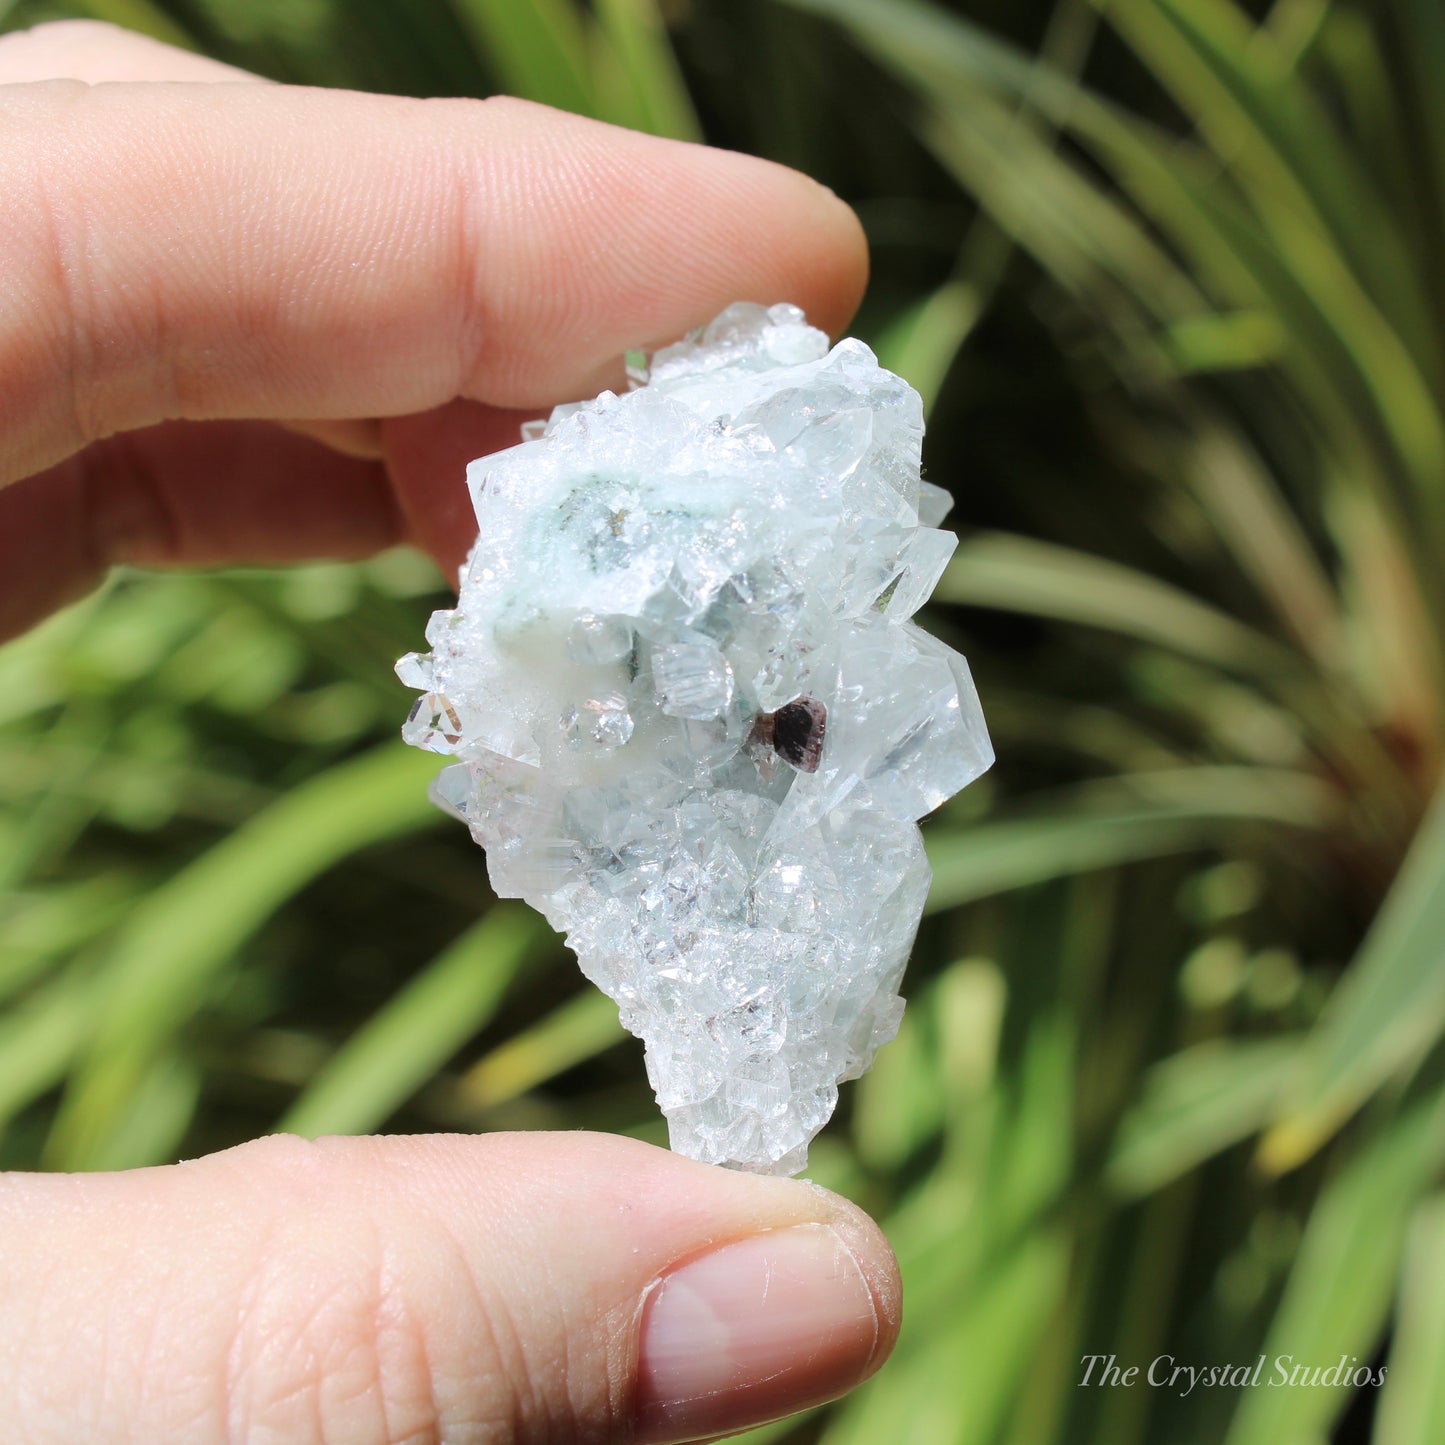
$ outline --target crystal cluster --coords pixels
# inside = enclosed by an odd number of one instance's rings
[[[810,1141],[835,1109],[838,1082],[858,1076],[897,1029],[903,1006],[897,991],[931,879],[916,821],[989,767],[992,752],[965,659],[909,620],[931,591],[956,543],[940,529],[948,494],[920,479],[921,399],[856,339],[832,347],[795,306],[734,305],[702,332],[656,354],[634,390],[560,408],[521,445],[472,463],[467,475],[481,534],[464,568],[458,607],[433,614],[427,633],[433,652],[402,659],[399,676],[422,693],[403,731],[408,742],[457,759],[438,776],[433,793],[483,844],[496,893],[526,899],[565,933],[586,975],[618,1003],[623,1024],[646,1042],[647,1067],[676,1150],[703,1160],[779,1174],[802,1170]]]

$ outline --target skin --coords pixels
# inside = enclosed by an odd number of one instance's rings
[[[518,420],[618,381],[625,348],[667,342],[737,298],[795,301],[834,332],[852,315],[866,278],[865,248],[852,211],[807,178],[756,159],[657,140],[512,100],[418,101],[281,87],[105,26],[67,22],[0,39],[0,505],[0,636],[12,635],[96,584],[115,562],[188,567],[364,555],[403,540],[423,545],[451,574],[471,541],[461,475],[465,460],[514,441]],[[630,1141],[580,1134],[319,1141],[269,1138],[193,1163],[108,1176],[0,1176],[0,1384],[7,1441],[341,1442],[662,1439],[671,1425],[638,1425],[643,1303],[658,1281],[704,1251],[801,1223],[831,1224],[857,1263],[877,1314],[876,1341],[858,1360],[813,1359],[814,1396],[773,1400],[771,1412],[843,1389],[886,1357],[899,1323],[897,1272],[881,1233],[848,1203],[806,1184],[721,1172]],[[691,1415],[689,1437],[741,1424],[721,1406],[713,1430]]]

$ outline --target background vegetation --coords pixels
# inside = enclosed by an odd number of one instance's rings
[[[427,94],[507,90],[628,124],[759,152],[810,170],[860,207],[875,248],[875,281],[858,330],[930,400],[929,474],[956,491],[962,545],[928,621],[972,659],[1001,763],[928,827],[937,882],[910,976],[906,1025],[816,1148],[814,1173],[883,1220],[907,1277],[908,1318],[897,1356],[850,1401],[757,1437],[854,1442],[1302,1445],[1326,1440],[1445,1441],[1445,808],[1434,806],[1445,736],[1445,19],[1437,0],[1056,0],[677,0],[96,0],[0,4],[5,25],[70,13],[112,19],[282,79]],[[389,673],[444,595],[429,563],[397,553],[357,567],[314,566],[275,576],[130,576],[0,653],[0,1166],[98,1169],[188,1156],[263,1132],[586,1126],[662,1139],[636,1047],[527,911],[491,900],[479,855],[424,799],[431,764],[396,741],[407,697]],[[1082,1355],[1190,1361],[1389,1364],[1384,1389],[1079,1390]]]

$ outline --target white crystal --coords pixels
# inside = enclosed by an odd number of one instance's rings
[[[729,707],[734,693],[734,681],[731,667],[724,653],[712,642],[682,643],[653,647],[651,657],[657,704],[662,712],[671,717],[703,720],[721,717]]]
[[[618,661],[629,656],[633,648],[633,630],[627,619],[619,617],[600,617],[593,614],[582,614],[573,621],[568,636],[568,650],[571,660],[580,663],[605,663]]]
[[[919,476],[922,412],[918,395],[854,339],[831,348],[796,307],[737,304],[688,340],[628,366],[637,390],[558,408],[522,445],[472,463],[467,475],[480,527],[455,610],[435,613],[426,633],[433,653],[402,659],[397,673],[423,694],[403,730],[409,743],[457,758],[434,782],[433,799],[465,822],[485,849],[495,892],[527,899],[567,934],[585,974],[617,1001],[623,1023],[646,1041],[648,1072],[679,1152],[760,1172],[797,1173],[836,1103],[838,1083],[861,1074],[902,1017],[898,987],[931,880],[916,820],[989,767],[993,754],[964,658],[911,622],[953,552],[953,534],[937,530],[951,499]]]
[[[920,524],[926,528],[937,528],[952,509],[953,499],[950,493],[935,484],[921,480],[919,490],[918,511]]]

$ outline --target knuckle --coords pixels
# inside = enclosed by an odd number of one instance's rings
[[[248,1141],[197,1162],[199,1167],[209,1168],[223,1166],[253,1178],[274,1175],[292,1180],[324,1177],[324,1162],[328,1149],[328,1140],[312,1139],[286,1132],[277,1132]]]
[[[101,391],[102,367],[95,348],[96,298],[93,287],[94,239],[87,191],[70,159],[77,112],[85,103],[86,89],[70,81],[51,89],[52,110],[42,121],[50,144],[41,147],[41,156],[31,176],[35,223],[32,235],[35,257],[28,273],[45,294],[48,313],[56,318],[63,339],[58,349],[64,393],[70,398],[73,441],[82,446],[108,433],[95,405]]]
[[[498,406],[533,406],[543,397],[555,339],[566,336],[578,312],[570,274],[576,270],[589,208],[588,162],[579,154],[578,136],[590,137],[588,123],[561,111],[510,95],[440,103],[454,108],[465,140],[448,154],[451,244],[446,255],[456,331],[457,393]],[[527,284],[532,277],[546,277],[546,284]]]
[[[226,1406],[230,1438],[241,1440],[276,1438],[299,1442],[344,1440],[362,1445],[418,1445],[442,1439],[442,1425],[422,1330],[378,1240],[349,1220],[336,1229],[335,1238],[347,1240],[344,1253],[319,1243],[308,1229],[278,1228],[241,1303],[227,1365]]]
[[[181,414],[174,363],[160,344],[173,322],[165,290],[145,260],[149,247],[174,229],[177,206],[166,198],[174,184],[175,158],[143,141],[130,111],[102,88],[61,77],[27,88],[28,98],[6,113],[8,163],[4,178],[16,197],[15,256],[19,277],[56,338],[45,348],[45,376],[53,396],[67,399],[70,450],[160,416]],[[146,230],[137,221],[147,205]]]
[[[444,1441],[482,1445],[606,1438],[626,1428],[631,1330],[597,1308],[536,1246],[503,1247],[512,1222],[504,1213],[489,1236],[434,1203],[428,1171],[405,1167],[391,1141],[273,1136],[214,1157],[207,1167],[224,1167],[266,1218],[234,1315],[223,1382],[228,1439],[345,1442],[349,1445],[424,1445]]]
[[[242,1169],[262,1192],[284,1177],[287,1199],[265,1236],[235,1316],[224,1376],[228,1439],[284,1439],[295,1443],[345,1441],[350,1445],[427,1445],[444,1440],[486,1445],[535,1438],[528,1425],[543,1413],[532,1397],[522,1339],[448,1231],[427,1212],[401,1207],[388,1191],[379,1198],[354,1167],[361,1141],[315,1141],[273,1136],[219,1157],[231,1167]]]
[[[547,106],[516,96],[501,93],[479,98],[463,98],[459,103],[475,114],[497,123],[526,123],[548,114],[557,114]]]

